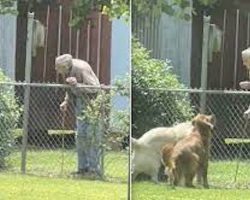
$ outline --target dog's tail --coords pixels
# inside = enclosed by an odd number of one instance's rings
[[[170,160],[169,163],[169,169],[171,169],[171,171],[177,170],[176,169],[176,164],[174,160]]]
[[[169,164],[170,158],[172,154],[175,144],[169,144],[167,145],[166,145],[162,148],[161,153],[161,160],[162,164],[169,167]]]
[[[139,144],[138,140],[132,137],[131,138],[132,149],[139,149],[140,148],[140,144]]]
[[[164,167],[165,167],[164,174],[169,176],[173,177],[173,171],[175,167],[175,163],[173,163],[173,159],[172,161],[171,156],[173,151],[174,145],[175,144],[172,144],[164,146],[161,152],[162,156],[161,154],[161,161]]]

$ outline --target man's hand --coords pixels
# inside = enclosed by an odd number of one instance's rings
[[[68,104],[68,102],[67,101],[63,101],[60,105],[60,109],[62,112],[66,112]]]
[[[239,83],[239,84],[242,89],[246,89],[246,90],[250,89],[250,81],[243,81]]]
[[[250,108],[247,108],[249,109],[245,111],[243,116],[245,119],[249,119],[250,117]]]
[[[73,86],[76,86],[77,84],[77,79],[74,77],[68,77],[67,79],[66,77],[66,81],[69,85]]]

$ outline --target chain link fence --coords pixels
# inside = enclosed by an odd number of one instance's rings
[[[3,158],[1,167],[6,169],[11,172],[24,172],[27,174],[50,177],[72,177],[71,172],[77,171],[77,157],[75,141],[76,125],[75,100],[75,96],[79,94],[86,104],[86,108],[80,112],[93,121],[97,121],[101,124],[99,133],[102,137],[102,141],[100,146],[102,153],[101,166],[103,170],[103,179],[108,181],[117,182],[127,182],[128,178],[128,132],[129,128],[128,119],[129,112],[128,103],[119,108],[119,99],[128,97],[121,97],[121,91],[116,88],[107,87],[100,89],[95,94],[83,92],[84,87],[73,90],[68,86],[57,84],[36,84],[14,83],[0,83],[0,96],[0,118],[1,136],[5,136],[6,139],[0,139],[1,154]],[[66,91],[72,99],[67,107],[66,113],[60,110],[60,105],[64,100]],[[89,92],[98,88],[88,88]]]
[[[156,89],[149,89],[140,91],[146,96],[147,101],[142,103],[140,109],[139,107],[135,110],[133,105],[132,115],[133,123],[132,128],[134,137],[138,138],[144,133],[152,128],[160,126],[169,126],[188,120],[198,113],[202,112],[208,114],[214,114],[216,117],[216,124],[211,143],[211,160],[208,175],[212,187],[220,187],[225,188],[229,187],[250,188],[250,177],[248,172],[250,165],[250,121],[244,117],[244,113],[248,108],[250,104],[250,92],[242,91],[230,91],[187,89],[174,90]],[[135,102],[137,97],[133,96],[134,102],[137,107],[139,102]]]

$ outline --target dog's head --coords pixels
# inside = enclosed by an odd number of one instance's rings
[[[209,128],[211,131],[214,127],[216,122],[216,119],[214,115],[209,115],[199,114],[195,116],[192,121],[192,125],[195,127],[200,126],[198,127]]]

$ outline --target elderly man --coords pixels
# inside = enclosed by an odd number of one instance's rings
[[[250,77],[250,73],[249,73],[250,71],[250,48],[248,48],[242,51],[242,57],[243,65],[246,66],[247,69],[249,74]],[[240,87],[243,89],[248,89],[246,90],[250,89],[250,81],[244,81],[240,82]]]
[[[87,121],[83,121],[79,116],[82,117],[83,113],[83,109],[87,106],[91,98],[95,98],[98,89],[82,87],[77,87],[81,84],[100,87],[99,81],[92,69],[88,63],[82,60],[78,59],[73,59],[70,54],[63,54],[65,55],[58,56],[55,60],[55,68],[57,72],[63,76],[68,84],[72,86],[71,92],[67,92],[64,101],[60,104],[60,109],[65,112],[70,100],[74,104],[76,116],[76,144],[78,160],[78,170],[75,174],[88,175],[101,175],[100,159],[101,153],[100,144],[93,144],[93,140],[97,143],[100,142],[100,136],[94,140],[92,139],[97,135],[93,133],[93,127],[90,126]]]
[[[249,74],[249,79],[250,77],[250,48],[248,48],[242,51],[242,55],[243,65],[245,65],[247,69]],[[246,90],[250,90],[250,81],[241,81],[243,82],[239,82],[241,83],[239,84],[241,88]],[[245,113],[244,111],[244,116],[246,119],[250,119],[250,105],[247,111],[246,109]]]

